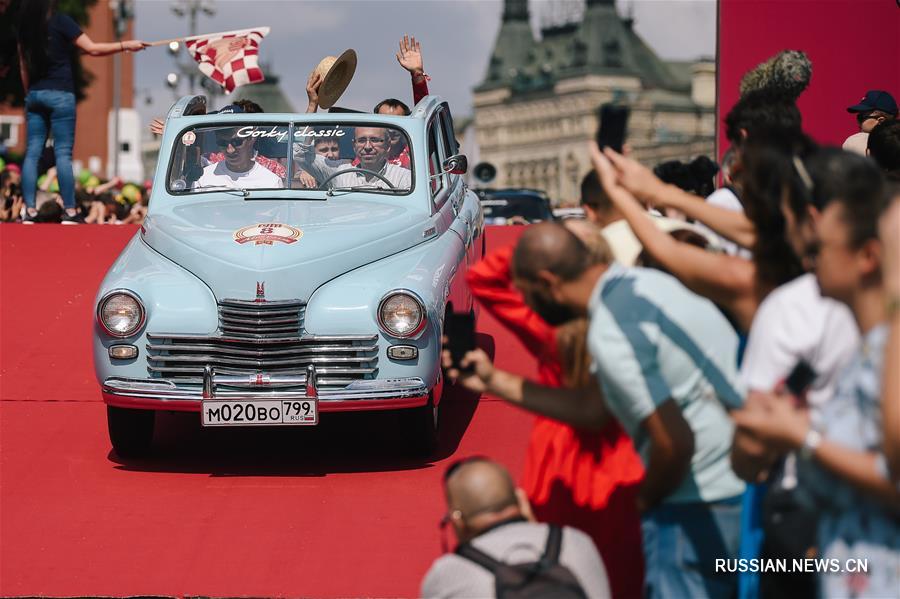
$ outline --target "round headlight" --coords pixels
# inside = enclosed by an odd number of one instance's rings
[[[419,299],[407,292],[396,292],[388,295],[381,301],[378,312],[379,322],[382,329],[392,336],[404,338],[413,336],[420,333],[425,324],[425,308]]]
[[[145,312],[142,304],[137,296],[124,292],[113,292],[102,299],[98,307],[98,321],[109,335],[117,337],[126,337],[131,335],[143,325]]]

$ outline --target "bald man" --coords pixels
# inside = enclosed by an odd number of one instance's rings
[[[462,548],[469,545],[497,560],[509,564],[533,563],[540,560],[546,547],[550,529],[548,525],[534,522],[524,492],[516,488],[507,470],[499,464],[484,458],[468,458],[452,464],[445,473],[445,495],[448,507],[447,517]],[[457,553],[449,553],[436,560],[422,582],[421,597],[462,598],[485,598],[495,596],[495,578],[487,569]],[[575,528],[563,527],[559,563],[568,569],[588,597],[606,598],[611,596],[603,563],[590,537]]]
[[[470,390],[495,395],[531,411],[581,427],[601,428],[610,416],[617,418],[632,438],[647,468],[638,496],[638,507],[641,511],[646,570],[645,593],[648,597],[730,597],[736,590],[736,575],[715,571],[716,559],[736,557],[739,538],[740,499],[744,486],[731,470],[729,455],[734,428],[727,411],[741,406],[743,399],[736,386],[737,337],[733,329],[714,304],[688,290],[670,275],[651,269],[625,267],[588,251],[584,243],[562,225],[544,222],[527,228],[520,238],[513,257],[513,279],[529,306],[551,325],[558,326],[577,316],[590,318],[587,342],[602,395],[596,391],[547,388],[526,381],[521,377],[495,369],[484,351],[471,351],[462,362],[475,370],[460,380]],[[460,372],[450,368],[449,377],[460,377]],[[451,366],[445,353],[444,366]]]

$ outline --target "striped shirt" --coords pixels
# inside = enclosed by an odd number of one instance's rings
[[[673,398],[693,432],[695,448],[689,475],[665,502],[713,502],[741,494],[745,486],[731,470],[729,458],[734,426],[726,410],[742,406],[743,397],[737,386],[736,360],[738,341],[735,331],[712,302],[693,293],[668,274],[650,269],[625,267],[613,262],[597,284],[589,304],[590,321],[588,345],[607,405],[633,439],[635,446],[646,463],[649,455],[650,441],[641,424],[667,399]]]

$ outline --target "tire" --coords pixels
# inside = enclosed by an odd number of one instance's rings
[[[426,457],[432,454],[437,447],[439,438],[439,422],[440,409],[434,405],[431,398],[425,406],[399,411],[401,429],[400,433],[405,440],[405,446],[411,455]]]
[[[107,406],[107,416],[109,437],[116,454],[122,458],[142,457],[150,452],[153,436],[155,420],[155,411],[151,410],[131,409],[111,406]]]

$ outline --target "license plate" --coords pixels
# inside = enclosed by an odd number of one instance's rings
[[[301,400],[264,400],[202,401],[202,426],[255,426],[278,425],[318,425],[318,408],[316,400],[303,399]]]

